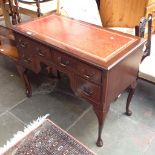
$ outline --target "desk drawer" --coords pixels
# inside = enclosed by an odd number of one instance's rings
[[[54,53],[54,60],[56,64],[64,68],[69,70],[73,70],[74,72],[87,80],[92,81],[98,84],[102,83],[101,82],[101,71],[98,69],[92,66],[86,64],[71,57],[65,54],[61,53],[57,51],[55,52]]]
[[[34,71],[36,70],[37,63],[35,57],[35,51],[33,47],[33,45],[30,39],[25,37],[21,35],[15,34],[16,42],[16,43],[18,49],[20,60],[19,60],[25,67]]]
[[[55,51],[54,54],[54,60],[57,65],[63,69],[72,70],[76,70],[77,62],[75,59],[67,55],[57,51]]]
[[[35,41],[21,35],[17,34],[15,34],[15,35],[17,42],[17,46],[19,50],[19,54],[21,63],[24,64],[25,67],[30,69],[36,72],[39,70],[39,66],[38,68],[40,62],[44,62],[46,63],[49,59],[50,61],[52,57],[50,52],[50,48],[46,46],[41,44],[41,43]]]
[[[94,102],[98,104],[100,101],[101,86],[99,86],[88,81],[82,78],[78,77],[76,79],[76,91],[77,95],[84,98]]]
[[[51,60],[51,57],[50,48],[40,43],[25,37],[20,35],[17,35],[15,36],[19,38],[17,39],[18,47],[21,48],[19,49],[23,51],[24,50],[26,55],[26,53],[31,53],[32,56],[32,54],[34,55],[38,58],[42,60],[49,59]]]
[[[48,48],[48,47],[41,44],[34,42],[36,43],[34,43],[31,45],[35,47],[34,51],[35,50],[36,55],[39,60],[44,62],[48,60],[51,60],[52,58],[52,53],[50,52],[50,48]]]
[[[78,72],[82,77],[86,79],[94,82],[100,84],[101,82],[101,71],[99,69],[95,68],[94,67],[81,62],[81,63],[78,64],[77,68]]]

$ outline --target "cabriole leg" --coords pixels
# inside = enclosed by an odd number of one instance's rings
[[[133,82],[135,83],[132,83],[130,87],[128,96],[126,106],[126,115],[131,116],[132,115],[132,111],[130,109],[131,100],[134,94],[137,84],[137,82]]]
[[[16,66],[17,70],[24,82],[26,91],[26,95],[27,97],[31,97],[32,96],[32,92],[31,85],[28,79],[27,74],[27,69],[22,66],[18,64],[16,64]]]
[[[107,112],[108,112],[109,108],[109,107],[105,109],[107,110],[102,111],[104,110],[100,110],[94,107],[94,110],[96,114],[98,121],[98,138],[96,144],[98,147],[102,147],[103,145],[103,141],[101,135],[102,137],[102,131],[103,127]]]

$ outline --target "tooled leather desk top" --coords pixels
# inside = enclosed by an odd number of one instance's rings
[[[103,27],[96,26],[75,20],[62,16],[57,15],[53,13],[52,15],[43,17],[38,19],[21,24],[18,25],[13,28],[14,30],[29,36],[35,39],[58,48],[71,55],[102,67],[107,68],[113,63],[129,52],[140,40],[138,37],[133,36],[122,33],[115,31],[102,28]]]

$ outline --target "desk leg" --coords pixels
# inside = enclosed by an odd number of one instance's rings
[[[95,112],[98,119],[98,138],[96,144],[98,147],[102,147],[103,145],[103,141],[101,137],[102,133],[102,131],[104,123],[107,113],[109,109],[109,105],[104,111],[102,110],[100,110],[100,108],[93,107],[95,108],[93,108]]]
[[[135,82],[131,84],[129,91],[129,94],[127,99],[126,108],[126,115],[131,116],[132,114],[132,112],[129,107],[130,107],[132,97],[133,97],[135,90],[135,89],[137,85],[137,81],[135,81]]]
[[[27,97],[31,97],[32,96],[32,92],[31,85],[28,79],[27,74],[27,69],[22,66],[18,64],[16,64],[17,71],[18,71],[20,75],[24,82],[26,91],[26,95]]]

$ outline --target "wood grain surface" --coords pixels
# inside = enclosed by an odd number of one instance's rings
[[[100,12],[102,20],[104,26],[119,27],[117,26],[126,27],[133,27],[139,23],[139,19],[143,16],[145,15],[145,8],[147,4],[147,0],[101,0],[100,5]],[[153,0],[150,1],[151,4]]]

